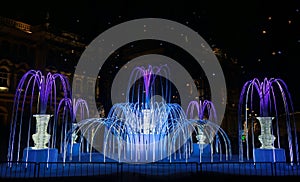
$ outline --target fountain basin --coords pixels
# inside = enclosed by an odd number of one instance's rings
[[[285,150],[280,148],[269,149],[265,149],[259,148],[258,149],[254,149],[255,161],[256,162],[286,162],[286,159]]]
[[[78,156],[80,152],[80,143],[74,143],[71,145],[72,144],[68,144],[67,149],[67,156]]]
[[[48,148],[40,149],[36,149],[32,147],[28,147],[23,150],[23,156],[22,161],[27,162],[57,162],[58,154],[58,149],[54,148]]]

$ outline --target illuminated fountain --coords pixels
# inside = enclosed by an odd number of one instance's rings
[[[61,127],[60,136],[60,152],[62,155],[62,161],[65,162],[69,156],[69,160],[72,160],[74,156],[75,157],[80,157],[81,152],[85,151],[84,150],[85,145],[82,138],[83,137],[78,137],[78,131],[77,120],[81,121],[82,120],[88,118],[89,118],[89,111],[88,106],[86,100],[85,100],[81,98],[75,99],[74,97],[73,101],[69,98],[63,98],[60,102],[58,106],[56,115],[58,116],[61,115],[61,118],[55,117],[58,119],[56,120],[61,120],[63,124]],[[78,138],[79,138],[79,142],[77,142]]]
[[[297,138],[295,121],[293,116],[294,112],[293,107],[292,100],[286,84],[282,79],[274,78],[267,79],[266,77],[261,83],[258,78],[248,81],[244,84],[240,97],[239,106],[239,126],[239,160],[243,161],[245,157],[249,161],[252,148],[253,162],[286,162],[288,157],[290,163],[299,162],[298,143]],[[280,121],[280,116],[285,116],[284,121]],[[286,142],[280,138],[287,138]],[[244,152],[246,149],[246,155]],[[258,137],[259,144],[257,141]]]
[[[198,147],[193,147],[199,149],[199,156],[200,162],[204,161],[208,161],[213,162],[215,157],[217,157],[219,161],[222,161],[225,156],[225,160],[229,160],[232,158],[231,145],[229,138],[225,132],[217,123],[217,116],[215,108],[212,102],[207,100],[199,101],[191,101],[188,106],[186,113],[188,120],[194,125],[197,130],[195,131],[197,143]],[[223,155],[223,151],[225,148],[225,155]]]
[[[192,137],[192,133],[195,129],[192,123],[187,120],[185,113],[178,103],[171,103],[171,87],[168,79],[162,80],[169,77],[169,71],[167,65],[162,66],[136,67],[132,72],[129,80],[125,103],[115,103],[108,114],[107,118],[92,118],[81,121],[78,124],[80,131],[85,138],[89,138],[90,143],[92,147],[103,154],[103,161],[105,162],[107,157],[121,162],[133,162],[138,163],[149,162],[153,162],[161,160],[167,160],[171,161],[175,160],[188,159],[193,150]],[[157,76],[159,73],[164,75]],[[93,160],[91,155],[90,160]]]
[[[58,95],[64,98],[70,97],[70,88],[66,77],[57,73],[54,74],[48,73],[45,77],[41,71],[31,70],[24,74],[19,83],[16,90],[12,114],[12,118],[9,142],[8,153],[7,157],[8,161],[19,161],[21,156],[21,152],[23,149],[23,161],[31,161],[35,162],[48,161],[52,162],[57,160],[58,151],[55,147],[55,140],[57,127],[56,118],[57,103],[56,99]],[[34,119],[37,122],[33,122]]]

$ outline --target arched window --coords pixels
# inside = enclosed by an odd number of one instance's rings
[[[28,51],[27,46],[26,46],[22,44],[22,45],[19,46],[19,55],[22,57],[26,58],[28,55]]]
[[[76,92],[81,93],[82,93],[82,88],[81,87],[82,81],[80,79],[76,79],[75,86]]]
[[[10,54],[10,46],[11,46],[9,42],[5,40],[3,42],[2,40],[0,52],[3,56],[6,56]]]
[[[9,135],[10,130],[10,126],[8,109],[4,106],[0,106],[0,139],[1,137],[0,144],[0,149],[1,153],[0,160],[5,161],[3,160],[7,160],[6,159],[5,155],[1,155],[7,150],[8,142]]]
[[[8,90],[8,70],[4,68],[0,68],[0,92],[7,92]]]

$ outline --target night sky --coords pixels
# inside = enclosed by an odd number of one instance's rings
[[[300,104],[300,97],[299,70],[297,65],[300,60],[300,1],[292,0],[264,1],[260,0],[242,1],[188,1],[118,1],[114,0],[102,2],[104,1],[89,0],[91,1],[38,1],[40,2],[30,1],[8,1],[5,6],[0,6],[0,16],[16,19],[32,25],[40,24],[45,22],[46,16],[52,27],[69,31],[82,35],[87,44],[102,32],[115,25],[132,19],[139,18],[153,17],[170,19],[186,25],[196,31],[211,45],[219,48],[230,56],[236,58],[244,71],[244,80],[249,80],[255,77],[263,78],[270,77],[282,78],[287,84],[294,100],[294,103],[298,108]]]

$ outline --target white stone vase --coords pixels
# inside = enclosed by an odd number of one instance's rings
[[[196,143],[199,144],[207,144],[205,142],[206,138],[207,138],[205,133],[204,132],[205,125],[202,126],[204,127],[197,126],[197,133],[196,138],[198,142]]]
[[[259,121],[261,128],[261,133],[258,137],[258,138],[261,143],[262,144],[260,148],[263,149],[274,149],[274,142],[276,138],[271,132],[272,122],[272,120],[275,118],[273,117],[257,117],[257,118]]]
[[[77,140],[78,136],[76,132],[77,123],[76,125],[76,123],[72,123],[72,142],[73,144],[76,143],[76,138]]]
[[[34,142],[34,149],[42,149],[49,148],[45,145],[49,142],[51,135],[47,133],[48,122],[49,122],[51,115],[49,114],[36,114],[32,116],[36,118],[36,133],[32,135],[32,138]]]

